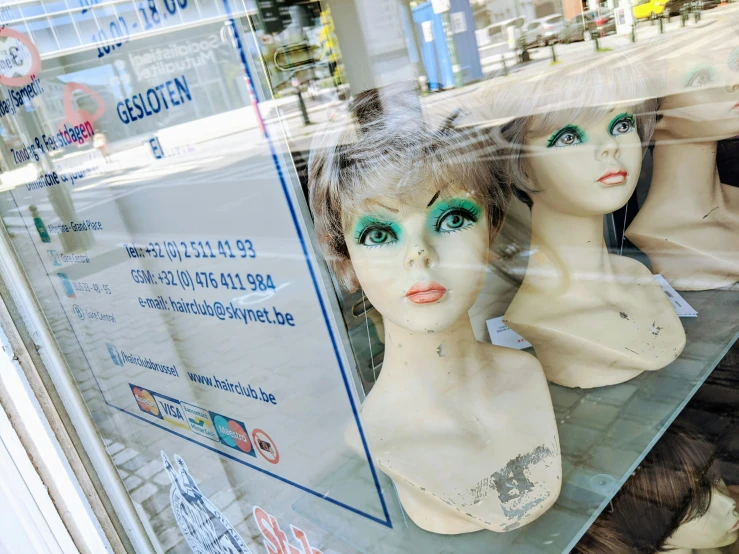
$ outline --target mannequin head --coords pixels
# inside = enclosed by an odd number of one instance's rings
[[[569,69],[492,89],[489,93],[493,103],[493,119],[509,118],[501,129],[502,138],[512,153],[507,166],[508,178],[524,201],[530,204],[541,202],[556,211],[578,215],[601,215],[612,212],[625,204],[635,188],[639,176],[644,148],[651,138],[655,121],[656,101],[648,99],[656,84],[647,81],[639,69],[622,55],[615,55],[606,63],[590,68]]]
[[[624,485],[601,515],[598,525],[588,532],[590,536],[584,543],[594,544],[602,541],[599,537],[615,537],[636,552],[647,554],[669,552],[674,549],[702,549],[723,547],[735,542],[739,534],[739,515],[736,511],[736,504],[728,495],[724,484],[714,467],[714,448],[692,429],[674,423]],[[588,554],[587,548],[580,551]]]
[[[661,103],[660,112],[663,116],[657,126],[658,138],[690,140],[723,140],[739,135],[739,51],[738,40],[723,42],[716,48],[698,50],[686,56],[674,58],[669,65],[667,84],[669,93]],[[725,29],[712,27],[707,33],[715,34],[725,32]]]
[[[421,333],[444,330],[466,315],[483,286],[490,244],[502,223],[509,194],[498,184],[483,135],[478,129],[459,129],[460,113],[444,105],[445,113],[437,114],[422,109],[416,92],[398,85],[359,94],[346,112],[335,117],[313,143],[309,171],[310,198],[318,241],[337,278],[349,291],[360,287],[384,318],[405,329]]]
[[[633,192],[640,174],[642,157],[642,142],[638,130],[634,106],[613,106],[610,111],[594,110],[589,114],[584,114],[561,126],[543,125],[540,117],[534,116],[524,137],[522,169],[539,190],[533,197],[533,202],[545,204],[554,211],[579,215],[601,215],[612,212],[625,204]]]

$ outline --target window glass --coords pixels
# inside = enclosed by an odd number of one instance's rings
[[[71,376],[76,395],[59,394],[75,424],[87,421],[97,434],[81,439],[114,505],[134,505],[119,515],[138,550],[164,552],[346,554],[568,552],[607,506],[737,337],[737,100],[736,5],[660,15],[657,3],[475,1],[69,0],[65,2],[12,2],[0,8],[0,214],[2,231],[35,302],[23,307],[51,331],[30,330],[54,383]]]

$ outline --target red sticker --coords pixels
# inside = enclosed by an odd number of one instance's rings
[[[253,443],[257,450],[268,463],[275,464],[279,463],[280,457],[279,452],[273,440],[265,432],[260,429],[255,429],[252,434]]]
[[[105,103],[102,97],[95,91],[86,85],[75,82],[70,82],[65,87],[63,101],[64,111],[68,122],[73,126],[82,124],[86,122],[93,123],[102,116],[105,111]],[[90,96],[97,106],[95,113],[91,114],[85,110],[77,110],[72,103],[73,93],[78,90]]]
[[[0,32],[0,37],[5,37],[18,40],[26,46],[32,58],[31,68],[25,75],[18,77],[7,77],[0,74],[0,84],[12,87],[19,87],[29,84],[35,76],[39,74],[41,67],[41,59],[38,50],[28,35],[20,32],[8,27],[4,27]]]

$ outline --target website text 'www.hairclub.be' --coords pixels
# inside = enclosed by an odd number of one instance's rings
[[[277,405],[278,402],[275,395],[266,391],[260,386],[255,389],[251,384],[243,385],[239,380],[235,383],[231,382],[226,378],[220,378],[216,376],[207,376],[192,372],[187,372],[188,377],[192,382],[233,393],[242,396],[270,404]]]

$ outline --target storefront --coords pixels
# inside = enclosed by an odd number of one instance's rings
[[[355,553],[565,553],[572,549],[602,513],[739,336],[739,204],[736,150],[739,67],[736,5],[723,6],[687,23],[665,22],[668,33],[641,30],[641,42],[622,35],[565,45],[500,54],[476,42],[471,2],[166,0],[61,1],[11,3],[0,10],[0,260],[0,322],[7,365],[0,381],[0,437],[20,476],[5,479],[30,484],[17,495],[44,539],[33,546],[38,552]]]

